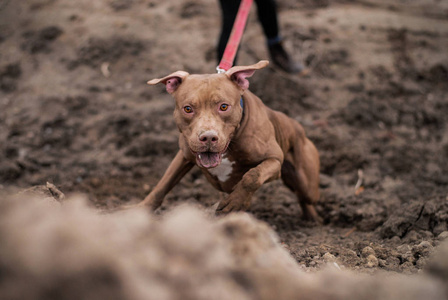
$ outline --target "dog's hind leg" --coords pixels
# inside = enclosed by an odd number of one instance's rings
[[[302,219],[314,221],[321,223],[322,221],[315,209],[315,204],[318,200],[320,196],[319,189],[319,159],[317,151],[313,144],[306,138],[306,143],[300,148],[298,144],[292,151],[286,155],[281,171],[282,175],[282,179],[286,186],[292,190],[296,194],[303,213]]]

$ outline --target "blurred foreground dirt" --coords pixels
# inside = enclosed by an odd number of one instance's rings
[[[357,274],[340,268],[330,253],[325,255],[328,265],[327,269],[314,274],[306,273],[280,244],[274,231],[264,223],[245,213],[234,214],[218,219],[207,215],[202,209],[184,204],[175,208],[159,219],[142,210],[130,210],[108,215],[99,215],[98,211],[86,205],[86,200],[81,197],[72,197],[60,204],[50,197],[36,197],[26,193],[0,201],[0,236],[2,243],[0,250],[0,298],[5,299],[234,299],[431,299],[445,299],[448,270],[448,243],[442,244],[436,257],[431,260],[427,272],[417,275],[379,274],[375,276]]]

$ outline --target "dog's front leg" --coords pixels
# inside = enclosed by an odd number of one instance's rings
[[[140,206],[149,206],[153,210],[157,209],[162,203],[164,198],[169,191],[188,173],[195,164],[187,160],[184,156],[182,150],[179,150],[177,154],[169,166],[162,178],[150,193],[143,201],[138,204]]]
[[[265,183],[279,178],[281,174],[281,160],[274,158],[269,158],[247,172],[245,174],[240,182],[235,187],[231,194],[225,199],[220,202],[216,210],[216,214],[224,214],[235,211],[247,210],[250,206],[251,198],[255,191]]]

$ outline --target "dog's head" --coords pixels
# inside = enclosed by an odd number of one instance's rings
[[[221,164],[221,159],[242,119],[243,109],[241,102],[241,98],[244,92],[250,86],[247,78],[252,76],[255,71],[268,65],[268,61],[261,61],[256,64],[248,66],[236,66],[221,74],[193,75],[183,71],[177,71],[163,78],[151,80],[147,83],[151,85],[162,83],[166,85],[166,89],[174,98],[176,102],[174,117],[178,127],[186,142],[189,149],[196,157],[196,163],[203,168],[213,168]]]

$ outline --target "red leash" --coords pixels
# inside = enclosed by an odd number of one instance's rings
[[[231,33],[222,58],[217,68],[218,73],[222,73],[228,70],[232,67],[236,54],[239,44],[241,40],[253,0],[242,0],[232,29]]]

